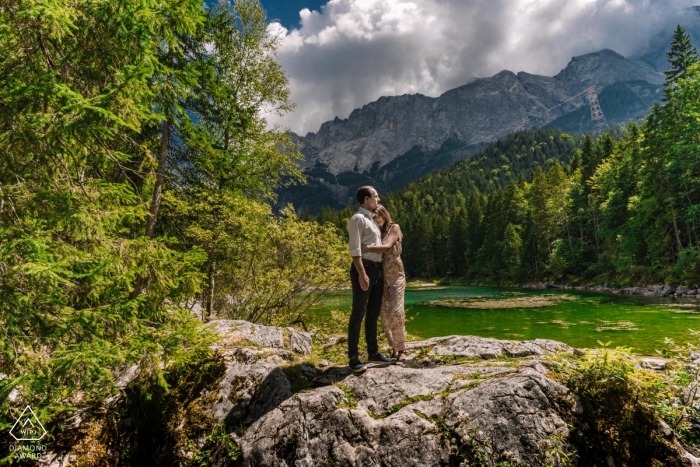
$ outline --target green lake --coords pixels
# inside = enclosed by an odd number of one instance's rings
[[[668,337],[679,343],[694,340],[688,329],[700,330],[700,300],[606,294],[567,290],[538,290],[488,287],[450,286],[446,287],[416,287],[406,289],[405,300],[408,333],[421,338],[450,335],[471,335],[515,340],[552,339],[580,348],[600,346],[598,342],[609,343],[613,347],[622,346],[631,347],[636,354],[654,355],[656,350],[665,348],[664,338]],[[312,310],[312,315],[321,316],[334,309],[349,310],[352,299],[350,290],[339,290],[328,293]]]

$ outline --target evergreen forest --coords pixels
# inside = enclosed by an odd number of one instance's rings
[[[625,285],[667,281],[692,285],[700,284],[700,106],[700,68],[697,51],[680,25],[674,33],[662,102],[656,103],[643,121],[581,137],[552,130],[521,131],[501,139],[473,157],[426,176],[399,191],[379,196],[404,234],[402,257],[408,276],[442,278],[448,276],[489,283],[509,283],[542,280],[573,283],[584,281]],[[342,233],[354,207],[342,211],[322,210],[317,219],[322,223],[331,222]]]

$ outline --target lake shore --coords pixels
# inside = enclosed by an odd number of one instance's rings
[[[450,278],[441,278],[431,281],[427,279],[416,279],[408,282],[407,287],[418,287],[448,285],[479,286],[510,288],[574,290],[600,292],[614,294],[665,297],[694,298],[700,299],[700,286],[688,287],[683,285],[663,284],[654,284],[625,287],[612,287],[605,285],[597,284],[575,285],[563,284],[550,281],[538,281],[519,283],[493,283],[486,281],[461,281]]]
[[[671,296],[689,298],[700,298],[700,289],[696,288],[690,288],[682,285],[678,286],[669,284],[654,284],[645,286],[623,287],[618,288],[592,284],[580,286],[565,285],[552,282],[531,282],[520,284],[514,284],[510,287],[537,289],[556,289],[571,290],[592,291],[615,294],[667,297]]]

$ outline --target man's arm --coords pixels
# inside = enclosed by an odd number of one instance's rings
[[[360,216],[352,216],[348,222],[347,228],[349,236],[349,242],[348,246],[351,258],[356,256],[361,257],[361,245],[362,235],[364,227],[362,223]]]
[[[352,259],[355,266],[359,274],[359,284],[363,291],[367,291],[369,287],[369,279],[367,275],[362,262],[362,258],[358,256],[353,256]]]
[[[361,245],[362,231],[364,227],[359,216],[353,216],[349,221],[347,226],[349,237],[349,248],[351,257],[356,269],[359,274],[359,282],[363,292],[369,289],[369,279],[363,266],[361,255]]]

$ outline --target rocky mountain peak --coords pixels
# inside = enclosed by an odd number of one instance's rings
[[[604,49],[598,52],[573,57],[565,69],[553,77],[565,83],[576,82],[584,86],[594,85],[601,88],[605,87],[617,82],[641,80],[654,84],[661,84],[664,80],[663,74],[658,72],[646,63],[638,60],[630,60],[610,49]]]
[[[463,157],[486,144],[515,131],[541,127],[587,104],[583,95],[571,100],[589,86],[594,85],[599,93],[612,84],[635,81],[657,84],[664,82],[664,75],[642,61],[628,59],[608,48],[597,52],[574,57],[562,71],[553,77],[504,70],[491,77],[481,78],[447,91],[438,97],[430,97],[418,94],[382,97],[355,110],[345,119],[336,118],[323,124],[317,132],[296,138],[305,157],[302,168],[307,172],[310,190],[326,190],[329,200],[335,199],[340,206],[352,201],[352,192],[358,186],[369,183],[376,185],[390,181],[397,171],[412,168],[413,180],[437,165],[428,163],[446,144],[461,149],[452,157]],[[282,202],[292,202],[299,207],[298,199],[281,197]],[[635,109],[636,114],[626,118],[637,118],[640,109]],[[455,159],[442,158],[443,165]],[[316,195],[306,194],[303,198]]]

